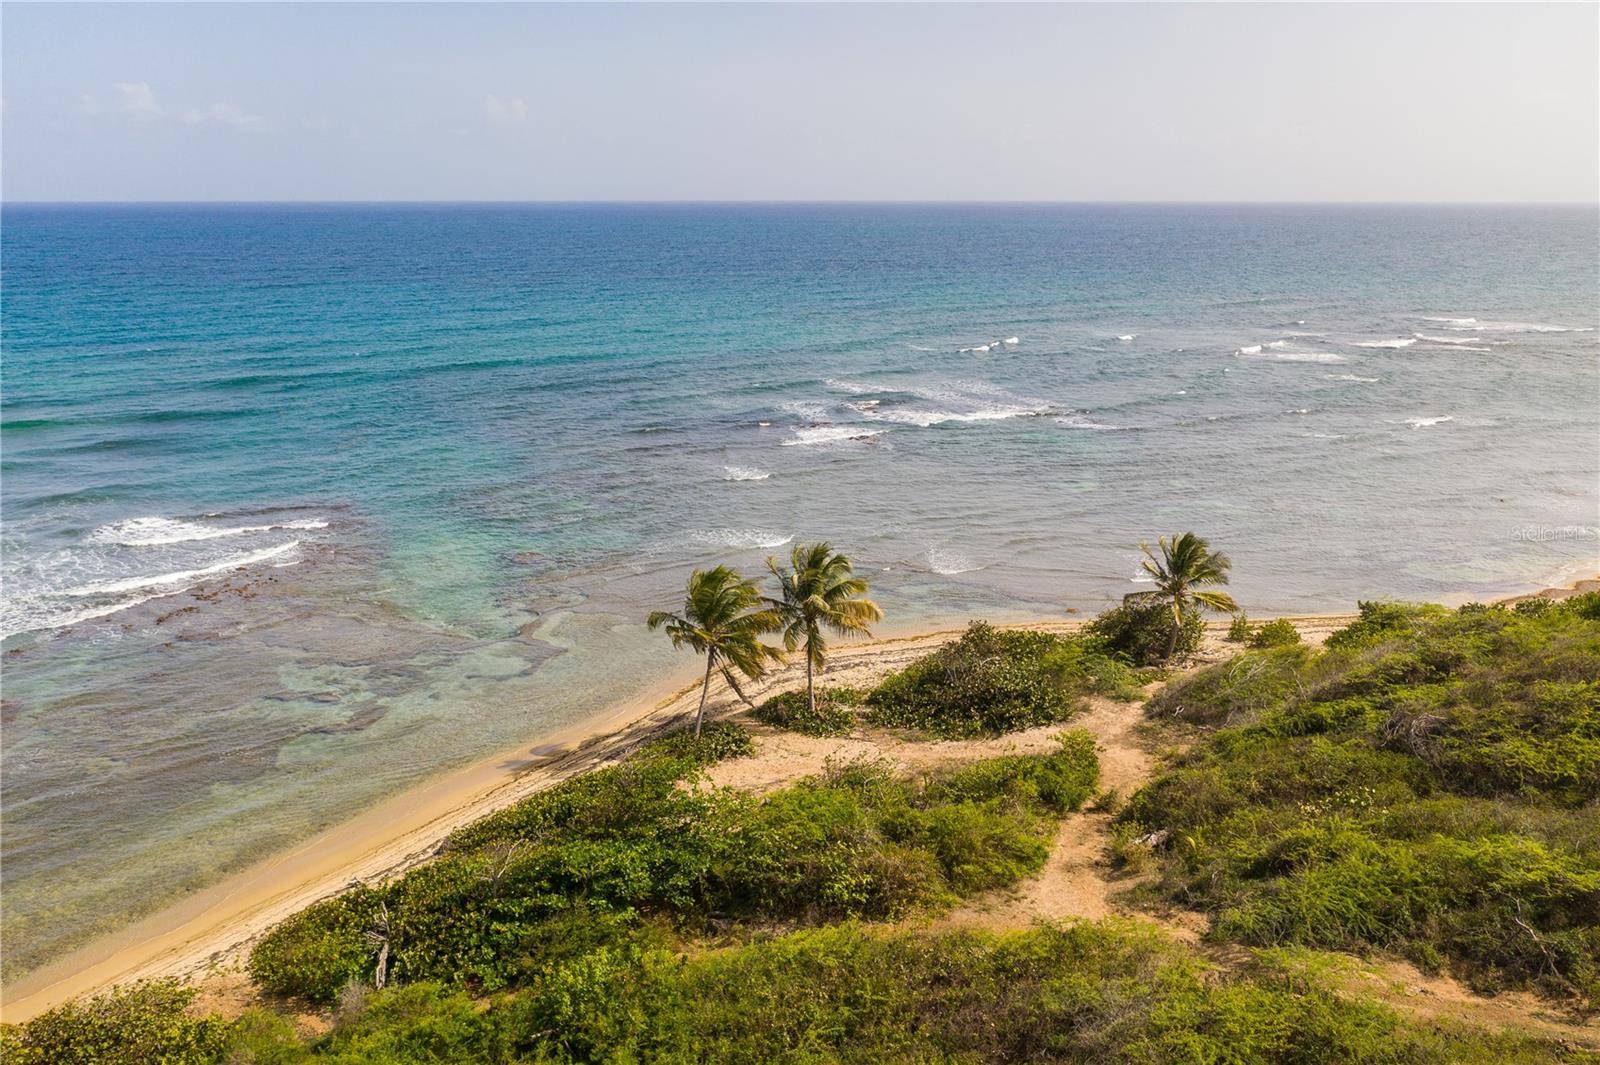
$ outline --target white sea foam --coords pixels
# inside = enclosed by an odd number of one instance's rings
[[[1467,337],[1445,337],[1428,335],[1420,333],[1414,333],[1415,338],[1425,342],[1438,344],[1459,345],[1481,343],[1482,338],[1477,336]]]
[[[933,573],[941,575],[955,575],[974,571],[982,568],[981,565],[960,554],[936,546],[930,548],[927,554],[928,567]]]
[[[1363,376],[1352,374],[1325,374],[1324,377],[1331,380],[1367,383],[1377,382],[1381,378]]]
[[[801,427],[791,430],[794,438],[780,442],[784,446],[811,445],[822,445],[840,442],[869,440],[885,431],[857,426],[822,425],[818,426]]]
[[[829,378],[822,382],[827,388],[857,395],[875,391],[872,387],[852,381]]]
[[[934,348],[915,344],[908,344],[908,346],[914,350],[924,352],[931,352],[935,350]]]
[[[773,531],[757,529],[719,528],[697,531],[691,534],[691,539],[697,543],[738,549],[771,548],[786,545],[794,539],[792,535],[786,536]]]
[[[1471,326],[1476,324],[1477,319],[1473,317],[1453,317],[1431,316],[1420,316],[1420,320],[1447,324],[1457,326]]]
[[[1285,413],[1293,415],[1306,415],[1310,413],[1310,409],[1306,408],[1297,408],[1288,410]]]
[[[1094,431],[1113,431],[1122,429],[1122,426],[1092,421],[1084,417],[1075,414],[1056,418],[1055,423],[1066,428]]]
[[[988,353],[991,349],[991,344],[984,344],[971,347],[959,349],[959,353]]]
[[[767,479],[771,476],[770,472],[753,467],[741,466],[724,466],[724,479],[732,481],[755,481]]]
[[[1288,348],[1289,344],[1288,340],[1277,340],[1266,343],[1264,347],[1268,349],[1281,350]]]
[[[1496,333],[1556,333],[1592,331],[1592,327],[1574,327],[1559,325],[1536,323],[1489,321],[1479,321],[1473,327],[1473,331]]]
[[[1398,349],[1408,347],[1417,342],[1415,337],[1397,338],[1375,341],[1364,341],[1356,342],[1356,346],[1365,348],[1388,349]]]
[[[1016,336],[1006,337],[1002,342],[1004,345],[1013,346],[1020,344],[1020,338]]]
[[[939,409],[923,410],[912,408],[870,408],[862,411],[863,415],[872,419],[926,428],[945,423],[968,423],[1004,420],[1017,417],[1034,416],[1045,413],[1045,408],[1030,408],[1006,406],[967,411],[956,411]]]
[[[4,620],[0,622],[0,636],[6,637],[22,633],[58,629],[113,614],[181,590],[140,595],[116,602],[68,610],[42,608],[37,599],[24,602],[14,598],[5,603]]]
[[[1328,334],[1320,332],[1286,331],[1282,335],[1288,338],[1322,338],[1327,336]]]
[[[1442,416],[1424,417],[1417,417],[1406,419],[1404,423],[1415,429],[1427,427],[1447,422],[1455,421],[1453,416],[1447,415]]]
[[[813,401],[797,400],[783,403],[780,408],[786,412],[809,421],[821,421],[827,418],[827,409],[825,405]]]
[[[1123,334],[1116,337],[1117,341],[1128,342],[1134,340],[1138,334]]]
[[[308,519],[261,525],[226,527],[210,526],[161,517],[140,517],[104,525],[94,530],[87,538],[93,542],[125,546],[155,546],[236,536],[282,529],[315,530],[326,528],[329,522],[319,519]]]
[[[121,594],[129,592],[166,588],[177,590],[210,576],[256,564],[285,555],[299,547],[300,541],[295,541],[232,557],[206,567],[168,573],[96,582],[67,589],[64,594],[78,597]]]
[[[1331,352],[1294,351],[1277,348],[1265,351],[1263,345],[1258,344],[1237,349],[1234,353],[1236,357],[1265,357],[1281,361],[1323,363],[1342,363],[1347,361],[1344,356]]]

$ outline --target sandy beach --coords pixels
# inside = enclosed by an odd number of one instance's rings
[[[700,692],[691,662],[644,698],[423,784],[309,840],[31,972],[5,989],[0,1013],[7,1022],[21,1022],[65,1000],[138,979],[175,976],[189,978],[237,969],[254,941],[288,916],[357,882],[379,881],[427,860],[454,830],[564,779],[621,758],[636,746],[691,719]],[[863,686],[961,634],[962,627],[950,626],[840,645],[831,656],[827,677],[833,683]],[[1309,641],[1316,643],[1352,618],[1347,613],[1289,618]],[[800,682],[803,667],[790,663],[747,688],[754,701]],[[735,713],[744,707],[722,683],[715,683],[707,710],[708,719]],[[1088,619],[1052,620],[1004,626],[1065,633],[1080,629]],[[1556,598],[1600,588],[1597,578],[1532,594]],[[1216,655],[1223,622],[1212,622],[1208,642]],[[761,780],[740,780],[739,785],[760,789]]]

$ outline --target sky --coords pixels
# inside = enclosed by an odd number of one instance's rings
[[[0,194],[7,200],[846,200],[1594,202],[1600,192],[1600,4],[932,5],[6,4],[0,10]]]

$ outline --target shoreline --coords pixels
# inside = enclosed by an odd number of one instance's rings
[[[684,667],[639,697],[403,791],[279,854],[259,862],[108,935],[94,939],[0,988],[0,1020],[22,1022],[60,1003],[135,980],[162,977],[190,978],[238,964],[258,938],[288,916],[353,884],[390,878],[427,860],[453,831],[567,778],[620,759],[637,746],[692,717],[699,691],[698,671]],[[953,625],[888,631],[881,638],[838,645],[830,659],[837,668],[881,658],[910,657],[957,637],[965,629],[965,621]],[[746,688],[755,702],[796,682],[803,673],[799,665],[785,665]],[[1080,629],[1091,619],[1057,617],[1009,623],[999,627],[1068,633]],[[1502,600],[1508,602],[1541,596],[1555,598],[1600,588],[1600,578],[1579,580]],[[722,684],[714,684],[706,713],[709,721],[743,707]],[[1285,615],[1310,624],[1345,624],[1354,614]]]

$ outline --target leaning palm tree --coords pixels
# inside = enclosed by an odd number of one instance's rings
[[[782,658],[782,652],[761,642],[761,634],[779,630],[781,623],[777,612],[769,608],[761,608],[762,598],[755,581],[744,577],[724,565],[708,571],[695,571],[689,579],[682,613],[655,611],[648,616],[647,623],[650,630],[664,629],[675,647],[687,646],[706,656],[706,667],[694,731],[695,739],[700,737],[712,672],[717,669],[740,698],[749,703],[733,674],[734,668],[753,679],[764,674],[768,663]]]
[[[881,609],[866,596],[867,581],[853,575],[852,561],[825,542],[810,545],[798,544],[792,549],[789,569],[781,568],[775,558],[769,557],[766,563],[780,584],[780,597],[767,601],[780,618],[783,643],[788,651],[804,646],[808,705],[814,714],[816,707],[814,675],[826,666],[826,630],[842,635],[869,633],[868,626],[884,617]]]
[[[1190,532],[1159,540],[1160,557],[1144,542],[1140,548],[1146,556],[1141,566],[1155,580],[1156,588],[1129,594],[1123,600],[1129,603],[1165,603],[1170,605],[1173,623],[1164,658],[1169,661],[1174,653],[1185,613],[1193,607],[1202,607],[1221,612],[1235,612],[1239,609],[1230,596],[1210,587],[1228,584],[1231,562],[1224,554],[1210,551],[1207,541]]]

